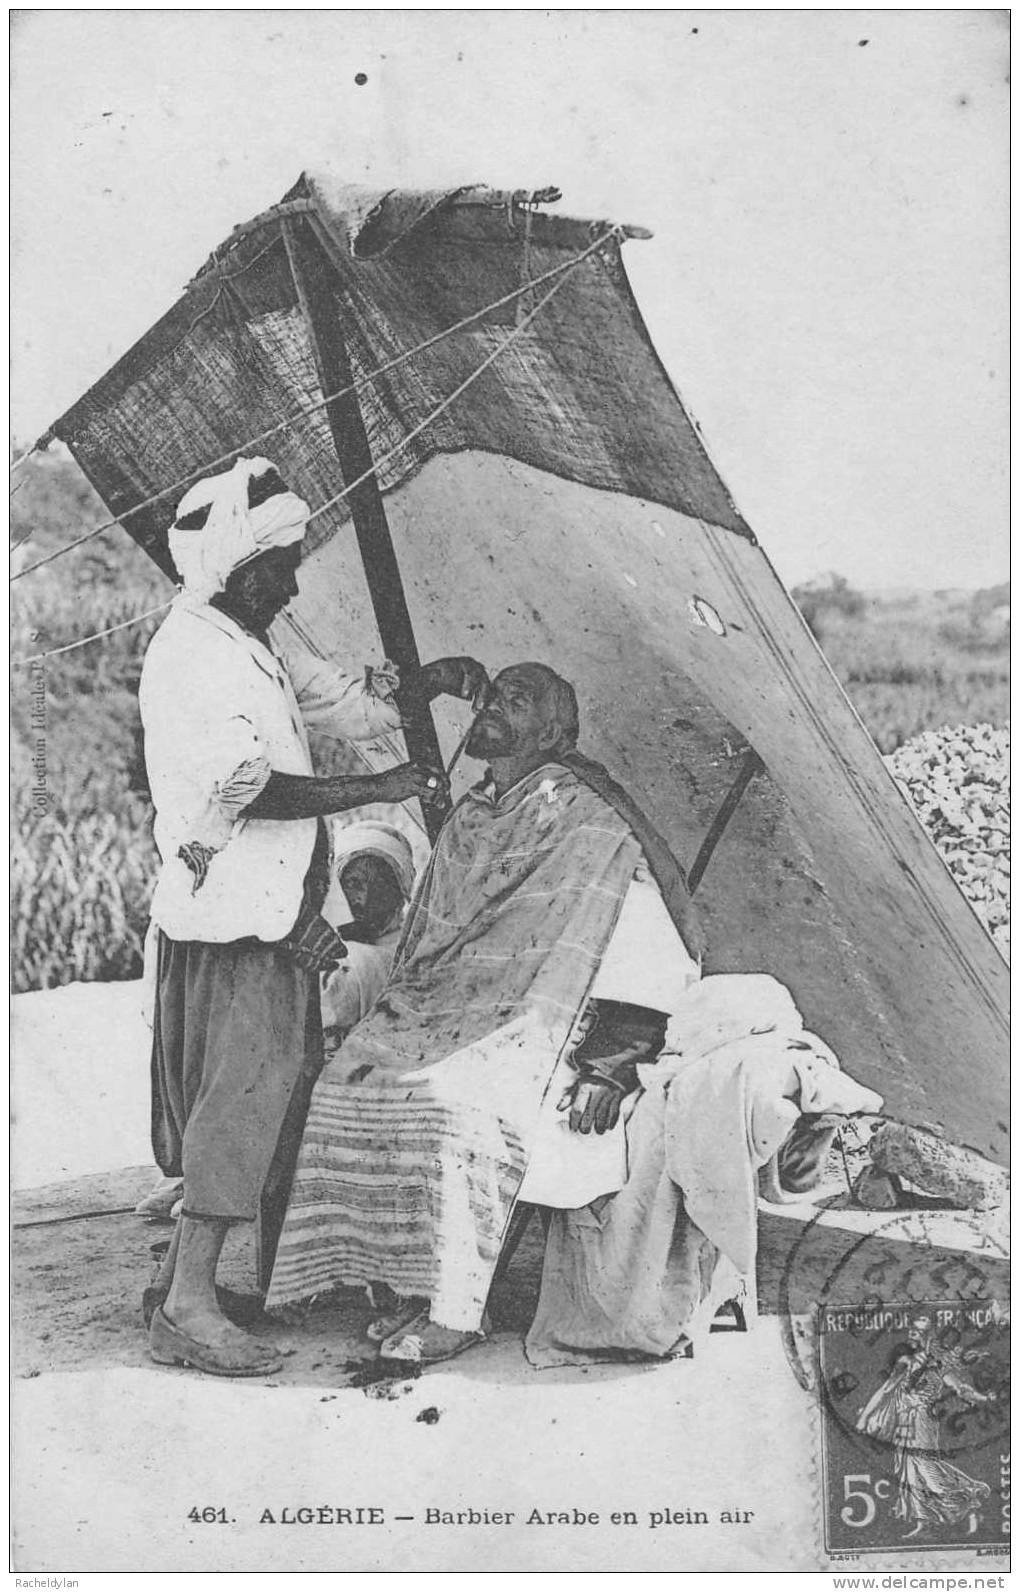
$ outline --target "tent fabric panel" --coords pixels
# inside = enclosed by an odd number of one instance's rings
[[[839,906],[854,945],[866,956],[883,1026],[905,1058],[899,1085],[910,1120],[966,1122],[954,1135],[1004,1160],[1008,1130],[1001,1120],[1008,1079],[1008,969],[905,800],[771,570],[752,569],[721,540],[707,536],[700,548],[716,555],[731,596],[750,615],[759,644],[755,683],[770,671],[779,689],[769,693],[771,712],[758,706],[748,732],[773,770],[780,756],[806,776],[796,781],[782,776],[801,831],[809,837],[815,856],[839,860],[821,876]],[[934,1112],[928,1066],[939,1069],[939,1085],[952,1104]],[[719,682],[719,669],[698,673],[703,682]],[[721,706],[734,696],[725,688],[714,691]]]
[[[380,458],[437,408],[497,348],[499,329],[514,341],[462,396],[379,471],[383,486],[391,486],[438,451],[483,448],[604,489],[650,496],[749,537],[655,355],[637,312],[615,240],[564,278],[558,293],[527,328],[518,332],[516,305],[507,305],[413,358],[360,392],[369,434]],[[271,222],[236,244],[222,270],[198,278],[186,296],[54,426],[115,513],[123,514],[138,502],[200,469],[286,416],[321,400],[303,330],[290,321],[297,299],[281,237]],[[466,242],[415,232],[393,252],[357,262],[334,241],[339,222],[335,215],[318,230],[331,246],[335,301],[356,376],[366,375],[529,280],[520,238]],[[282,470],[314,508],[341,487],[334,471],[327,491],[318,491],[328,427],[309,419],[307,440],[284,431],[271,441]],[[174,507],[172,498],[132,517],[127,529],[169,573],[166,538]],[[571,251],[535,242],[527,255],[530,277],[564,263]],[[313,535],[330,536],[348,512],[341,502]],[[309,226],[302,216],[286,224]]]
[[[238,409],[242,409],[245,434],[251,437],[274,426],[296,406],[297,380],[306,381],[310,360],[290,378],[266,339],[253,337],[252,326],[232,293],[218,296],[172,340],[160,337],[153,346],[155,356],[146,363],[133,353],[124,362],[124,380],[118,388],[108,381],[85,396],[56,428],[111,510],[119,516],[192,474],[201,465],[227,454],[238,443]],[[166,540],[176,505],[185,489],[178,486],[172,494],[126,520],[126,529],[172,578],[176,578]],[[271,438],[272,456],[282,470],[303,470],[309,449],[305,439],[289,427]],[[262,323],[290,321],[292,343],[304,337],[303,322],[293,298],[264,317]],[[261,262],[260,271],[273,270],[278,288],[290,289],[289,271],[283,278],[277,263]],[[335,490],[335,459],[329,451],[330,489]]]
[[[329,224],[340,246],[357,259],[368,259],[427,241],[432,245],[437,239],[505,244],[510,236],[524,237],[526,229],[534,242],[575,252],[584,248],[596,232],[609,229],[609,221],[582,221],[540,208],[532,210],[528,220],[522,202],[527,196],[527,190],[500,191],[483,185],[421,191],[367,189],[347,183],[327,171],[307,171],[285,198],[311,198]],[[643,228],[626,228],[628,235],[651,236]]]
[[[577,683],[582,699],[585,747],[624,779],[688,864],[729,785],[745,741],[763,757],[770,777],[753,782],[706,875],[698,900],[706,914],[713,968],[765,969],[789,984],[808,1021],[899,1116],[943,1124],[950,1135],[998,1158],[1004,1157],[1003,1103],[1006,1097],[1006,967],[905,802],[760,550],[725,533],[641,502],[558,480],[512,460],[466,454],[435,460],[386,499],[391,528],[422,653],[471,650],[493,669],[528,656],[546,660]],[[341,546],[331,557],[325,548],[309,562],[300,609],[340,647],[361,625],[333,607],[351,549]],[[691,616],[694,595],[712,605],[727,629],[722,638]],[[445,732],[444,750],[456,742],[456,726]]]
[[[508,304],[391,373],[360,400],[366,411],[388,406],[406,434],[481,364],[497,344],[496,327],[516,334],[506,350],[457,403],[408,448],[407,469],[442,449],[484,448],[605,489],[652,496],[750,537],[658,362],[636,309],[616,242],[578,267],[528,328],[517,332],[518,305]],[[517,290],[525,280],[520,242],[472,245],[439,237],[353,267],[341,249],[333,249],[337,308],[355,367],[370,371],[483,305]],[[562,264],[565,251],[532,243],[528,257],[531,278]],[[421,385],[422,393],[407,390],[407,372]],[[380,471],[384,486],[392,484],[394,469]]]
[[[575,269],[541,312],[443,419],[452,416],[462,435],[460,446],[488,449],[603,489],[647,496],[750,536],[659,365],[635,312],[616,242]],[[346,336],[369,366],[378,365],[469,313],[514,291],[525,281],[519,243],[469,245],[441,240],[359,265],[354,276],[335,253]],[[512,303],[436,346],[414,364],[444,396],[473,373],[493,348],[492,327],[516,332],[517,311]],[[563,262],[564,252],[531,245],[530,275],[535,278]],[[532,387],[520,381],[520,362],[540,368],[542,379]],[[439,446],[430,427],[415,446],[429,457]],[[406,432],[427,414],[405,407],[400,413]],[[600,435],[599,447],[589,446],[592,428]]]

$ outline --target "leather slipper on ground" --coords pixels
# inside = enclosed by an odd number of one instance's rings
[[[150,1356],[158,1364],[189,1366],[212,1375],[231,1377],[263,1376],[279,1370],[284,1360],[276,1348],[251,1339],[235,1347],[218,1347],[202,1343],[177,1327],[168,1319],[161,1308],[157,1308],[152,1318],[149,1333]]]
[[[261,1295],[252,1293],[241,1293],[224,1286],[216,1285],[217,1302],[224,1315],[234,1324],[243,1327],[251,1326],[265,1319],[264,1302]],[[169,1289],[153,1285],[143,1290],[142,1309],[144,1325],[149,1327],[156,1310],[162,1307],[168,1296]]]
[[[426,1321],[411,1324],[418,1330],[403,1330],[381,1343],[379,1354],[381,1359],[425,1366],[441,1363],[486,1340],[486,1331],[457,1332]]]

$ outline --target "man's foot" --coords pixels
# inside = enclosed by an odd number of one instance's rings
[[[485,1340],[486,1332],[482,1330],[465,1332],[442,1327],[425,1318],[412,1323],[412,1330],[405,1329],[382,1342],[380,1346],[380,1358],[420,1365],[434,1364],[450,1359]]]
[[[283,1359],[274,1345],[262,1343],[234,1326],[215,1310],[190,1312],[187,1324],[171,1320],[161,1307],[153,1315],[149,1331],[150,1355],[156,1363],[188,1366],[215,1375],[238,1377],[270,1374],[280,1369]]]
[[[262,1348],[258,1341],[230,1321],[217,1305],[203,1295],[194,1296],[186,1294],[172,1285],[168,1296],[160,1309],[166,1320],[185,1334],[212,1347],[237,1347],[244,1341]],[[261,1352],[276,1354],[275,1346],[270,1345]]]
[[[264,1300],[260,1294],[239,1292],[217,1284],[216,1297],[219,1308],[229,1321],[240,1327],[251,1326],[264,1319]],[[156,1310],[164,1306],[170,1292],[170,1283],[163,1286],[156,1282],[143,1290],[142,1309],[144,1325],[149,1327]]]
[[[183,1197],[183,1178],[164,1177],[134,1208],[134,1213],[152,1219],[171,1219],[173,1208]]]

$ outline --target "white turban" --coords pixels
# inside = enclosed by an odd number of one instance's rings
[[[189,603],[203,603],[223,590],[231,571],[270,548],[288,546],[303,539],[310,511],[306,502],[290,491],[277,493],[253,509],[248,506],[249,482],[277,468],[265,458],[239,458],[229,471],[200,480],[181,500],[169,536],[169,549],[183,586],[183,599]],[[208,505],[209,513],[200,529],[183,529],[179,522]]]
[[[333,866],[337,877],[345,865],[355,857],[365,855],[375,856],[387,862],[394,871],[405,900],[409,900],[414,890],[415,874],[412,847],[407,837],[394,827],[385,823],[366,820],[333,829]]]

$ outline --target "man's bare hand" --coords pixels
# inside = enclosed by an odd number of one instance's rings
[[[427,805],[442,805],[448,800],[449,786],[444,771],[409,762],[384,771],[374,777],[376,792],[374,799],[383,802],[400,802],[417,798]]]
[[[593,1130],[599,1135],[611,1130],[618,1123],[622,1096],[620,1090],[613,1085],[596,1080],[581,1079],[564,1097],[558,1107],[559,1112],[569,1110],[569,1126],[571,1131],[587,1134]]]
[[[437,659],[422,668],[419,678],[420,688],[428,700],[442,694],[452,695],[471,702],[480,706],[489,685],[489,676],[483,665],[471,657],[461,656]]]

